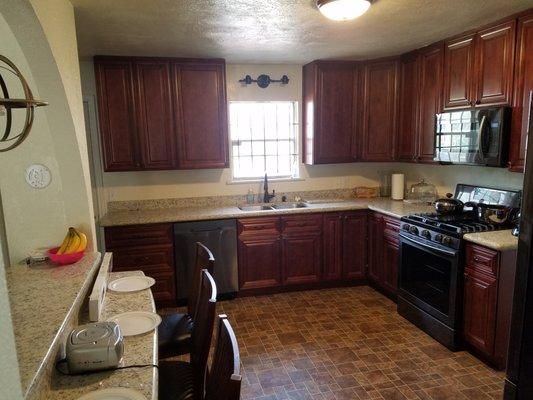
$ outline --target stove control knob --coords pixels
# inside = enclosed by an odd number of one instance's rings
[[[418,235],[419,231],[417,227],[415,226],[410,226],[409,229],[409,231],[411,234]]]
[[[443,235],[441,234],[436,234],[434,238],[435,241],[440,243],[441,242],[443,241]]]
[[[448,245],[448,246],[452,244],[452,238],[448,237],[443,237],[442,242],[444,245]]]
[[[428,230],[424,230],[421,232],[421,236],[422,236],[427,239],[431,239],[431,234]]]
[[[408,224],[404,224],[402,227],[402,229],[406,231],[410,231],[410,227],[412,227]]]

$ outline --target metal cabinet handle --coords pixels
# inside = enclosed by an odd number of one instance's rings
[[[479,258],[480,257],[475,256],[473,257],[474,261],[479,262],[483,261]]]

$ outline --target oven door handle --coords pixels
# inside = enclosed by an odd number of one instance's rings
[[[454,257],[457,255],[457,251],[450,251],[433,246],[426,243],[423,243],[417,242],[401,233],[400,234],[401,239],[405,240],[419,247],[431,249],[431,251],[437,252],[445,255],[450,257]]]

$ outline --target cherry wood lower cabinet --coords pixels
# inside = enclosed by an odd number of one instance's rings
[[[344,280],[359,280],[365,278],[366,256],[366,249],[367,237],[366,233],[367,215],[367,211],[354,211],[356,212],[333,213],[324,214],[324,233],[323,237],[324,253],[324,266],[322,279],[327,281]]]
[[[368,231],[368,252],[369,256],[368,275],[369,281],[377,288],[395,300],[397,292],[399,245],[399,236],[398,236],[400,221],[396,218],[377,213],[373,213],[369,216]]]
[[[109,227],[105,228],[105,236],[106,250],[113,253],[113,270],[119,271],[142,270],[146,275],[154,278],[156,282],[152,288],[152,292],[157,305],[162,307],[176,305],[176,290],[174,256],[173,235],[172,224],[150,224],[148,225],[140,225]]]
[[[365,280],[366,254],[366,228],[367,214],[366,210],[362,211],[288,215],[281,217],[271,217],[249,218],[238,220],[239,287],[243,294],[249,293],[274,291],[297,286],[302,287],[314,287],[329,286],[340,283],[352,283]]]
[[[466,263],[464,275],[463,336],[466,342],[485,358],[497,367],[503,369],[506,365],[515,271],[516,251],[505,252],[501,253],[481,246],[468,243],[466,247]]]

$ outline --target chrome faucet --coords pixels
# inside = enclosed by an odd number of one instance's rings
[[[266,173],[265,172],[264,187],[264,191],[263,202],[265,203],[269,203],[271,199],[272,199],[276,196],[275,191],[276,190],[273,190],[271,195],[269,192],[268,187],[268,178]]]

